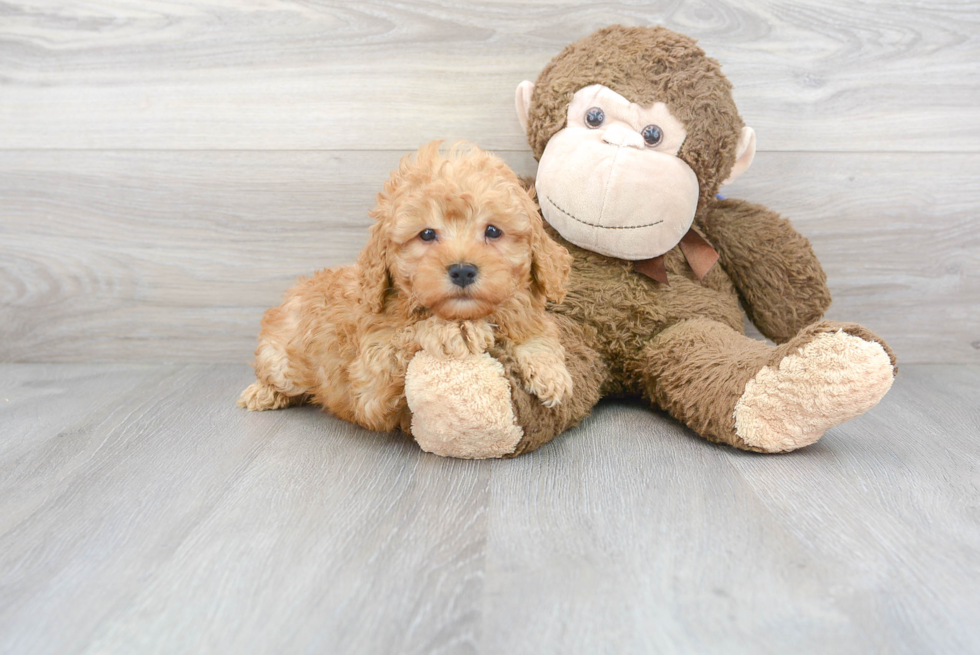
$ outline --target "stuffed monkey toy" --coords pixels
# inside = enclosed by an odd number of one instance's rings
[[[445,456],[510,457],[533,450],[585,418],[603,395],[641,395],[708,440],[758,452],[788,452],[816,442],[826,430],[871,409],[889,390],[896,372],[894,355],[882,339],[858,324],[820,321],[831,300],[824,273],[808,242],[785,219],[761,205],[717,196],[720,186],[747,170],[755,153],[755,133],[740,118],[720,66],[687,37],[661,27],[633,28],[613,25],[568,46],[543,69],[536,83],[523,82],[516,91],[517,113],[539,167],[534,187],[551,235],[574,257],[565,301],[548,306],[559,325],[574,389],[571,397],[550,409],[522,387],[510,344],[499,341],[488,353],[461,360],[438,360],[422,351],[409,364],[405,393],[413,415],[411,432],[423,449]],[[774,345],[744,336],[742,307],[749,318]]]

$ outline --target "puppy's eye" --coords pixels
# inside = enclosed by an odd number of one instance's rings
[[[485,231],[485,236],[490,239],[496,239],[500,237],[504,233],[500,229],[493,225],[488,225]]]
[[[663,133],[660,127],[656,125],[649,125],[644,127],[641,133],[647,146],[653,147],[659,144],[663,141]]]
[[[429,242],[434,240],[436,237],[436,231],[431,228],[426,228],[419,233],[419,238],[423,241]]]
[[[585,121],[590,128],[598,128],[604,121],[605,116],[603,110],[597,107],[593,107],[588,110],[585,117]]]

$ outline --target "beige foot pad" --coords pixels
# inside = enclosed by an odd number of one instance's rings
[[[876,405],[889,389],[893,381],[893,367],[888,355],[880,344],[839,331],[819,334],[796,353],[783,358],[777,365],[764,367],[747,385],[734,410],[735,429],[738,435],[748,445],[767,452],[787,452],[806,446],[818,440],[827,429],[861,414]]]
[[[472,355],[458,359],[439,359],[423,351],[415,355],[407,370],[405,392],[412,415],[412,434],[423,450],[441,456],[474,459],[502,457],[513,452],[524,434],[517,424],[512,408],[510,384],[504,375],[503,366],[488,354]]]

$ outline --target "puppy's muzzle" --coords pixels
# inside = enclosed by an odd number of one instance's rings
[[[478,269],[475,265],[467,263],[458,263],[449,266],[447,269],[448,274],[452,282],[459,287],[464,288],[475,282],[478,275]]]

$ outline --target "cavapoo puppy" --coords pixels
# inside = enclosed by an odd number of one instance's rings
[[[436,140],[403,159],[379,195],[368,242],[354,265],[317,272],[287,292],[283,304],[264,313],[255,356],[256,381],[241,394],[238,404],[251,410],[277,409],[302,402],[315,402],[341,418],[373,430],[388,431],[398,427],[410,434],[410,414],[405,397],[404,382],[407,366],[419,349],[445,359],[483,353],[497,339],[510,341],[526,388],[548,406],[554,406],[573,390],[555,325],[545,310],[546,301],[561,302],[572,257],[546,235],[535,201],[502,160],[473,146],[457,144],[444,156]]]

